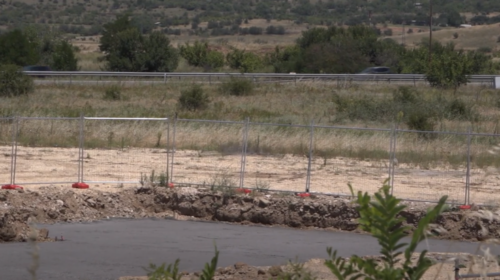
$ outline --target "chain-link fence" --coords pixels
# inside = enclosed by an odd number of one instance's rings
[[[499,183],[500,139],[498,134],[479,134],[468,131],[461,133],[413,131],[394,128],[388,129],[362,128],[309,125],[254,123],[247,119],[240,122],[158,118],[82,118],[35,118],[21,117],[0,119],[0,148],[2,159],[0,163],[0,183],[26,185],[66,185],[76,182],[84,182],[94,187],[133,184],[137,185],[159,180],[176,185],[195,185],[213,188],[227,187],[283,191],[324,193],[338,195],[350,195],[348,183],[356,190],[374,193],[385,183],[391,185],[393,194],[402,199],[435,202],[443,195],[448,195],[450,202],[460,204],[490,204],[496,201],[492,197]]]

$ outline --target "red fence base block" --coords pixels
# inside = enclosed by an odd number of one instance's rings
[[[168,183],[168,187],[170,188],[174,188],[174,184],[172,183]]]
[[[464,210],[471,209],[471,205],[461,205],[459,208],[462,210]]]
[[[78,183],[74,183],[72,186],[72,188],[83,189],[88,189],[89,187],[89,185],[85,183],[81,182],[76,182]]]
[[[237,191],[235,192],[240,193],[244,193],[246,194],[251,193],[251,190],[243,188],[239,188],[235,190]]]
[[[4,185],[0,188],[3,189],[12,190],[21,189],[21,190],[24,188],[18,185],[12,184],[7,184],[9,185]]]
[[[310,193],[296,193],[296,195],[303,198],[308,197],[310,197]]]

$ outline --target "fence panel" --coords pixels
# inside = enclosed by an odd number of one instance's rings
[[[77,181],[78,162],[79,130],[79,123],[77,118],[34,118],[19,118],[17,129],[17,143],[15,167],[15,183],[19,185],[42,184],[70,184]]]
[[[0,154],[1,158],[0,163],[0,185],[4,185],[10,183],[11,183],[11,172],[12,150],[12,135],[13,131],[14,123],[12,118],[0,118]]]
[[[348,195],[350,194],[348,183],[351,183],[355,191],[360,190],[364,192],[374,193],[381,187],[383,183],[389,176],[389,152],[391,132],[386,130],[366,130],[323,127],[319,127],[314,129],[314,152],[311,179],[311,191],[329,193]]]
[[[469,199],[470,203],[493,205],[497,206],[500,205],[500,201],[496,195],[497,195],[500,188],[500,145],[500,135],[486,135],[484,136],[471,136],[470,155],[470,177],[469,184],[470,192]]]
[[[167,146],[169,127],[168,119],[162,118],[154,119],[132,118],[84,118],[83,181],[94,186],[119,186],[123,184],[140,184],[142,177],[145,185],[152,182],[165,184],[168,176],[168,159]]]
[[[176,183],[199,185],[218,188],[223,187],[235,187],[239,186],[241,171],[242,150],[244,122],[209,121],[178,119],[175,125],[175,150],[173,168],[173,182]]]
[[[310,134],[310,126],[300,126],[251,123],[248,130],[248,143],[246,161],[245,187],[251,188],[300,192],[304,192],[306,187],[308,161]]]
[[[464,204],[465,195],[466,171],[467,138],[466,134],[459,135],[453,134],[407,131],[398,131],[396,137],[396,147],[395,152],[393,194],[399,198],[404,199],[431,201],[438,201],[441,196],[448,195],[448,202]]]

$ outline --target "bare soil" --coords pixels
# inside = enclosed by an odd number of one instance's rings
[[[85,149],[84,170],[84,180],[94,188],[105,191],[114,191],[137,186],[142,175],[150,175],[154,169],[157,175],[167,170],[167,155],[164,149],[126,148],[120,149]],[[314,157],[311,166],[310,192],[349,195],[348,183],[351,183],[354,189],[372,193],[377,191],[388,177],[388,161],[374,160],[358,160],[350,158],[328,158]],[[442,195],[448,195],[448,201],[458,204],[464,203],[466,171],[466,167],[449,167],[443,166],[423,167],[400,164],[395,168],[394,195],[403,199],[437,201]],[[38,189],[38,185],[52,185],[67,188],[74,182],[78,181],[78,148],[44,148],[18,147],[16,173],[16,183],[33,191]],[[228,184],[238,186],[240,181],[241,155],[233,151],[223,153],[187,150],[180,150],[175,153],[172,178],[176,185],[203,185],[208,186],[223,181]],[[249,155],[246,157],[244,186],[248,188],[268,188],[272,190],[302,192],[306,190],[308,157],[287,154],[278,156]],[[496,204],[494,197],[500,184],[498,170],[493,170],[471,169],[471,188],[470,201],[477,204]],[[4,156],[0,164],[0,183],[5,184],[10,182],[10,163],[11,146],[0,146],[0,155]]]

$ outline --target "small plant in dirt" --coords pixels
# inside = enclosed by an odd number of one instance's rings
[[[163,172],[158,175],[156,175],[155,170],[152,170],[149,176],[147,174],[141,173],[140,181],[139,182],[142,188],[143,187],[167,187],[168,185],[168,174]]]
[[[199,85],[193,85],[188,89],[180,91],[182,92],[178,100],[180,108],[186,110],[193,111],[206,109],[209,105],[210,101],[208,94],[204,93],[203,88]]]
[[[220,87],[220,91],[221,93],[226,95],[241,96],[247,96],[252,94],[253,92],[254,86],[253,82],[249,79],[245,78],[239,78],[231,77],[229,81],[223,83]]]
[[[104,92],[103,99],[106,100],[122,100],[121,87],[118,85],[113,85],[106,87]]]
[[[228,172],[224,171],[218,173],[211,178],[210,187],[211,191],[216,192],[220,192],[224,195],[230,196],[235,194],[236,184],[233,178]]]
[[[27,94],[33,91],[33,82],[32,78],[22,73],[20,67],[13,65],[0,65],[0,96],[12,97]]]
[[[179,272],[178,266],[180,261],[178,258],[173,265],[171,264],[166,265],[165,263],[159,266],[150,263],[149,268],[144,269],[147,271],[148,280],[180,280],[182,276]],[[214,278],[217,267],[219,252],[215,245],[215,255],[210,262],[205,264],[204,268],[201,273],[199,280],[211,280]]]
[[[404,218],[399,215],[407,207],[400,204],[401,201],[390,194],[390,186],[384,185],[373,197],[360,191],[357,193],[356,200],[360,217],[359,222],[361,229],[373,235],[381,246],[380,252],[382,256],[381,263],[372,258],[364,258],[354,255],[347,260],[337,256],[337,252],[330,248],[326,249],[331,258],[324,263],[339,280],[348,279],[391,279],[396,280],[411,279],[418,280],[433,264],[431,260],[426,257],[427,249],[421,252],[416,263],[412,263],[412,256],[416,251],[417,246],[426,238],[426,232],[431,224],[440,214],[443,210],[447,197],[445,196],[440,199],[436,206],[429,210],[425,216],[420,220],[408,243],[402,241],[406,236],[406,232],[410,230],[410,226],[402,226]],[[349,186],[354,197],[355,195],[351,186]]]

